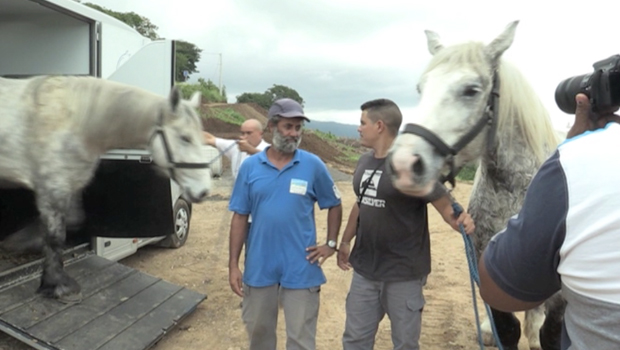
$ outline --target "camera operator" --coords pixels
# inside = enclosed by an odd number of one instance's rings
[[[561,349],[620,349],[620,187],[616,186],[620,168],[620,117],[613,115],[618,106],[594,106],[586,94],[572,92],[576,102],[575,121],[566,139],[541,167],[531,182],[520,213],[509,220],[507,227],[490,241],[479,262],[481,296],[489,305],[499,310],[510,312],[531,309],[560,291],[566,303],[561,338]]]

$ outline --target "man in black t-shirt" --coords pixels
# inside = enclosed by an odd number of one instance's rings
[[[346,323],[343,341],[343,350],[372,350],[379,323],[387,312],[390,319],[394,348],[403,350],[420,349],[418,344],[421,326],[421,314],[424,304],[422,288],[430,271],[430,247],[427,212],[427,203],[432,203],[446,222],[458,231],[461,222],[468,234],[473,232],[474,224],[469,214],[464,213],[454,219],[451,199],[444,187],[438,184],[432,194],[424,199],[408,196],[395,189],[385,171],[385,159],[402,121],[401,112],[395,103],[386,99],[378,99],[363,104],[359,130],[362,145],[371,148],[371,152],[365,154],[359,159],[352,184],[359,201],[352,208],[340,245],[338,256],[338,265],[342,270],[355,269],[346,304]],[[355,244],[351,252],[350,242],[356,236]]]

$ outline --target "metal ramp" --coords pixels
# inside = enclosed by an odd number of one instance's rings
[[[90,251],[77,247],[65,253],[65,269],[82,287],[82,302],[70,305],[35,294],[40,282],[41,259],[0,273],[0,330],[37,349],[96,350],[114,350],[149,349],[183,318],[192,312],[207,296],[95,255]]]

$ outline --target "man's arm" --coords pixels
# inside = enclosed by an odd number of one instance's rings
[[[327,240],[333,240],[337,242],[338,240],[339,233],[342,220],[342,206],[340,203],[339,205],[332,207],[328,209],[327,220]]]
[[[239,258],[246,238],[248,225],[248,215],[239,214],[235,212],[232,217],[231,224],[229,242],[229,281],[232,291],[243,298],[242,281],[242,274],[239,267]]]
[[[210,133],[205,131],[203,131],[203,137],[204,143],[213,147],[217,146],[216,145],[216,137]]]
[[[483,255],[478,264],[480,281],[480,294],[483,300],[494,308],[500,311],[510,312],[521,311],[531,309],[543,303],[546,299],[534,302],[520,300],[511,296],[499,287],[490,276],[486,268]]]
[[[348,270],[352,267],[349,262],[349,257],[351,249],[350,245],[353,238],[355,237],[357,228],[357,222],[359,214],[359,207],[356,202],[351,209],[349,217],[339,246],[339,250],[337,256],[337,263],[339,267],[343,270]]]
[[[252,155],[261,152],[261,150],[253,146],[246,140],[239,140],[238,143],[238,147],[241,152],[245,152],[250,155]]]
[[[342,208],[341,204],[338,204],[328,209],[327,220],[327,240],[333,240],[337,242],[342,219]],[[318,261],[319,266],[335,252],[335,248],[331,248],[325,244],[308,247],[307,249],[308,253],[307,258],[312,264]]]
[[[460,225],[463,224],[466,234],[472,234],[475,229],[475,225],[469,213],[464,211],[460,214],[458,218],[454,218],[454,210],[452,206],[452,201],[449,194],[446,193],[445,195],[431,202],[431,203],[442,217],[446,223],[450,225],[455,231],[460,232]]]
[[[566,234],[566,219],[568,214],[569,200],[567,181],[560,159],[560,154],[558,150],[541,167],[530,183],[520,212],[509,220],[505,229],[491,238],[479,260],[480,294],[489,305],[502,311],[519,311],[538,305],[561,289],[561,279],[557,269],[560,262],[560,253]]]

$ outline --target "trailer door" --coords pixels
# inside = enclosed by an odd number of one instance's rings
[[[0,272],[0,330],[37,349],[68,350],[112,350],[149,349],[184,318],[196,309],[197,305],[206,299],[205,295],[165,281],[158,278],[95,255],[86,244],[65,251],[65,269],[82,287],[82,302],[75,304],[66,304],[43,297],[36,293],[40,280],[42,259]]]

